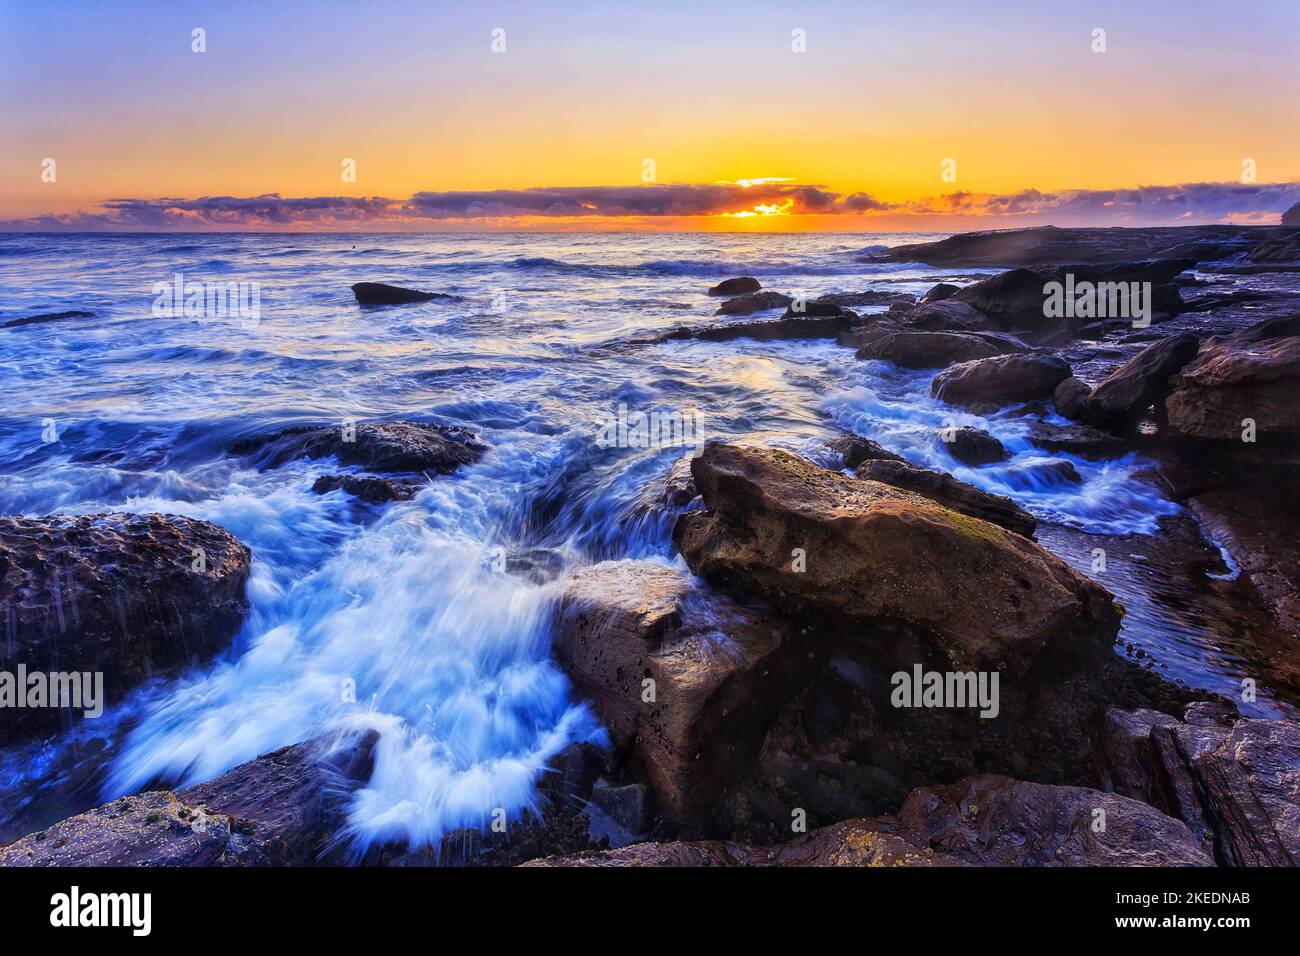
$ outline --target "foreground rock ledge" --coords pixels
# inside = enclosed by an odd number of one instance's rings
[[[744,607],[728,597],[698,591],[688,573],[663,565],[619,560],[596,565],[571,576],[561,598],[555,655],[584,696],[592,697],[616,747],[627,753],[666,811],[677,818],[706,810],[723,786],[742,773],[761,740],[766,720],[808,679],[811,664],[787,621]],[[653,700],[647,700],[647,686],[653,689]]]
[[[211,866],[300,865],[326,862],[327,854],[338,851],[330,839],[343,820],[346,794],[370,777],[374,733],[349,740],[319,738],[270,753],[237,767],[207,783],[179,791],[152,791],[119,799],[67,819],[0,849],[0,866]]]
[[[225,648],[241,626],[248,607],[245,592],[252,552],[227,531],[209,522],[171,515],[111,513],[40,518],[0,517],[0,607],[7,608],[6,640],[0,642],[0,670],[13,673],[21,663],[29,673],[58,671],[103,672],[105,697],[112,701],[160,671],[197,662]],[[0,744],[56,729],[61,722],[81,717],[82,709],[66,712],[50,707],[6,708],[0,727]]]
[[[1109,591],[1081,576],[1033,542],[986,521],[952,511],[927,498],[876,481],[851,479],[778,450],[712,443],[692,463],[693,477],[709,511],[682,514],[674,529],[674,541],[693,571],[706,579],[771,601],[789,614],[810,614],[849,626],[866,641],[878,630],[901,627],[926,637],[957,666],[999,669],[1022,675],[1048,642],[1091,655],[1111,647],[1120,618]],[[806,556],[806,571],[796,572],[791,564],[797,548]]]
[[[911,793],[897,816],[843,821],[772,847],[755,847],[727,841],[706,841],[638,844],[618,850],[536,860],[524,865],[538,867],[643,866],[1098,866],[1213,866],[1186,825],[1137,800],[1085,788],[1031,783],[993,775],[980,775],[946,786],[919,788]],[[1106,827],[1101,833],[1092,829],[1099,810],[1105,814]]]

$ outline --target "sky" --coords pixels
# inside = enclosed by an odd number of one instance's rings
[[[858,2],[453,2],[385,0],[190,3],[0,0],[0,229],[437,229],[946,230],[1054,223],[1058,225],[1271,222],[1300,198],[1300,3],[1295,0],[1068,2],[1062,0]]]

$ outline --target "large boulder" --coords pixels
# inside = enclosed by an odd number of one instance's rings
[[[1154,404],[1162,404],[1169,379],[1195,357],[1199,348],[1199,339],[1194,333],[1181,333],[1164,338],[1148,346],[1098,384],[1085,398],[1087,419],[1100,422],[1115,422],[1141,415]]]
[[[660,805],[674,818],[687,818],[707,811],[723,785],[739,776],[756,754],[767,718],[805,682],[813,660],[788,623],[776,616],[742,606],[728,596],[700,592],[687,572],[664,565],[616,560],[585,568],[567,581],[559,604],[555,656],[583,696],[591,697],[614,742],[650,786]]]
[[[747,276],[726,279],[706,291],[709,296],[736,296],[758,292],[761,288],[761,283],[756,278]]]
[[[732,842],[710,841],[637,844],[617,850],[535,860],[525,865],[547,867],[706,866],[849,866],[853,867],[1014,866],[1213,866],[1213,859],[1200,848],[1186,825],[1137,800],[1080,787],[1047,785],[982,774],[945,786],[920,788],[912,792],[897,816],[847,820],[766,848]]]
[[[1053,277],[1028,269],[1014,269],[979,281],[963,288],[946,301],[955,301],[971,306],[999,328],[1010,330],[1017,329],[1036,329],[1043,326],[1045,320],[1044,305],[1047,298],[1044,287]]]
[[[748,594],[762,595],[794,614],[810,614],[847,624],[856,635],[899,626],[922,636],[959,667],[1003,668],[1021,675],[1048,642],[1088,654],[1111,646],[1120,617],[1110,594],[1023,536],[947,508],[928,498],[876,481],[850,478],[777,450],[710,443],[692,465],[693,475],[708,511],[682,514],[674,530],[674,540],[693,572]],[[803,555],[800,571],[792,559]]]
[[[389,422],[358,424],[354,426],[315,426],[297,427],[237,442],[231,449],[233,454],[253,456],[259,467],[275,467],[297,458],[317,459],[334,456],[343,464],[360,466],[370,471],[389,473],[449,473],[459,467],[477,461],[488,449],[468,429],[427,423]]]
[[[1280,222],[1283,226],[1300,228],[1300,202],[1293,205],[1282,214]]]
[[[0,866],[208,866],[309,865],[324,862],[341,863],[339,845],[331,839],[344,820],[347,795],[370,777],[374,734],[352,739],[322,738],[287,747],[241,765],[206,783],[180,791],[151,791],[119,799],[67,819],[0,849]]]
[[[850,433],[837,437],[826,444],[829,450],[839,455],[845,468],[855,469],[865,461],[878,459],[904,462],[904,458],[886,449],[874,440]]]
[[[942,368],[954,363],[995,356],[999,354],[998,347],[973,336],[946,332],[900,331],[876,337],[862,345],[856,353],[857,359],[888,361],[906,368]]]
[[[1078,421],[1085,421],[1089,414],[1087,400],[1092,388],[1077,377],[1071,376],[1062,380],[1053,391],[1053,403],[1058,413],[1064,417]]]
[[[1300,392],[1300,335],[1252,341],[1238,338],[1223,340],[1210,344],[1174,377],[1165,403],[1171,435],[1184,439],[1241,442],[1247,418],[1254,423],[1255,440],[1261,444],[1292,445],[1300,438],[1300,403],[1295,399]]]
[[[925,469],[905,461],[868,460],[858,466],[856,473],[860,479],[880,482],[925,496],[957,512],[993,523],[1026,537],[1032,537],[1037,520],[1005,496],[991,494],[947,474]]]
[[[0,608],[6,609],[5,639],[0,641],[0,672],[16,673],[20,666],[31,674],[57,672],[103,673],[103,695],[111,702],[159,672],[196,663],[226,648],[240,628],[248,608],[245,590],[252,553],[229,532],[209,522],[171,515],[149,514],[97,514],[40,518],[0,517]],[[0,744],[53,730],[87,710],[84,706],[6,707],[0,726]]]
[[[1112,709],[1107,713],[1101,755],[1115,792],[1143,800],[1187,823],[1202,845],[1224,864],[1250,866],[1300,866],[1300,726],[1293,721],[1247,719],[1210,704],[1193,704],[1182,721],[1151,710],[1124,711]]]
[[[948,368],[933,379],[930,391],[933,396],[950,404],[999,406],[1051,397],[1060,383],[1071,376],[1070,364],[1054,356],[1043,354],[1007,354],[965,362]]]

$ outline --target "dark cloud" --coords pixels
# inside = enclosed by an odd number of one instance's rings
[[[143,229],[409,226],[530,218],[561,220],[685,218],[744,212],[770,206],[791,215],[890,215],[892,220],[966,216],[1049,221],[1148,224],[1270,220],[1300,199],[1300,183],[1253,184],[1203,183],[1111,190],[1020,191],[1008,194],[984,194],[962,191],[904,203],[886,202],[861,192],[844,196],[818,185],[766,182],[745,186],[729,183],[537,188],[508,190],[420,192],[406,199],[336,196],[285,198],[277,194],[243,197],[112,199],[90,212],[46,216],[0,223],[4,229]]]

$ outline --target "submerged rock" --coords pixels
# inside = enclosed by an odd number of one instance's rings
[[[462,301],[461,297],[449,294],[419,291],[381,283],[363,282],[354,284],[350,287],[354,294],[358,303],[364,305],[390,305],[407,304],[434,300],[455,301]]]
[[[726,279],[706,291],[708,296],[735,296],[758,292],[761,288],[761,283],[755,278],[746,276]]]
[[[966,362],[949,368],[937,375],[931,384],[931,394],[940,400],[959,405],[1004,405],[1051,397],[1057,386],[1071,375],[1070,365],[1061,359],[1046,354],[1008,354]]]
[[[0,607],[6,608],[5,640],[0,641],[0,671],[15,672],[21,664],[28,672],[102,672],[104,696],[112,702],[157,673],[195,663],[225,649],[240,627],[248,608],[245,590],[252,553],[229,532],[209,522],[178,516],[154,514],[100,514],[38,518],[0,517]],[[87,705],[77,707],[30,706],[5,710],[0,726],[0,744],[57,729],[61,723],[80,718]]]
[[[0,866],[276,866],[342,862],[330,840],[344,820],[347,794],[369,778],[371,770],[370,753],[377,738],[372,734],[351,742],[318,740],[287,747],[245,763],[206,783],[180,791],[151,791],[120,799],[72,817],[0,849]]]
[[[905,326],[915,329],[930,331],[987,331],[992,329],[990,321],[981,313],[970,305],[952,298],[945,298],[937,301],[924,302],[911,312],[904,321]]]
[[[0,323],[0,328],[11,328],[34,324],[43,324],[48,322],[78,318],[92,318],[96,316],[94,312],[79,310],[69,310],[60,312],[39,314],[15,319]]]
[[[1111,647],[1119,617],[1110,594],[1026,538],[988,522],[953,511],[928,498],[873,480],[852,479],[776,450],[710,443],[693,463],[693,475],[708,511],[682,514],[674,530],[674,541],[693,571],[706,579],[775,602],[783,611],[840,622],[865,638],[881,628],[902,627],[925,638],[955,665],[999,668],[1021,675],[1049,642],[1091,655]],[[860,468],[899,467],[899,463],[868,462]],[[806,562],[802,571],[793,570],[799,548]]]
[[[230,449],[236,455],[255,455],[259,467],[276,467],[296,458],[316,459],[334,456],[343,464],[359,466],[371,471],[395,473],[447,473],[481,458],[488,448],[467,429],[428,423],[391,422],[355,425],[354,429],[337,426],[310,426],[293,428],[239,442]]]
[[[922,495],[958,512],[993,523],[1026,537],[1033,537],[1037,520],[1007,497],[988,493],[950,475],[925,469],[907,462],[877,460],[865,462],[857,468],[857,476],[862,479],[881,482]]]
[[[1193,333],[1182,333],[1162,339],[1148,346],[1107,377],[1089,393],[1084,401],[1088,420],[1104,422],[1116,422],[1132,418],[1143,413],[1154,404],[1163,403],[1169,379],[1195,357],[1199,348],[1199,338]]]
[[[976,466],[1007,460],[1009,455],[1002,443],[988,432],[968,426],[964,426],[954,429],[941,429],[939,433],[940,439],[953,458],[966,464]]]
[[[1204,849],[1225,864],[1241,866],[1298,866],[1300,857],[1300,726],[1291,721],[1240,719],[1220,707],[1194,703],[1182,721],[1151,710],[1108,711],[1101,755],[1115,791],[1144,801],[1186,822]]]
[[[662,565],[631,561],[617,561],[594,565],[571,576],[559,605],[555,657],[583,695],[591,697],[614,742],[648,783],[661,806],[673,817],[689,817],[707,810],[723,786],[743,772],[755,755],[766,719],[808,678],[808,654],[798,648],[791,626],[779,617],[745,608],[728,597],[698,591],[687,573]]]
[[[722,323],[701,327],[682,327],[656,337],[650,341],[656,343],[685,339],[695,339],[705,341],[727,341],[743,338],[751,338],[764,341],[834,338],[850,331],[858,317],[851,313],[820,317],[791,317],[789,313],[778,319]]]
[[[367,475],[324,475],[317,479],[311,488],[315,494],[323,494],[340,489],[355,497],[372,504],[411,500],[420,488],[415,482],[396,480]]]

